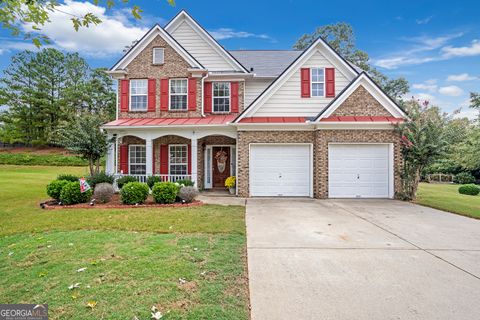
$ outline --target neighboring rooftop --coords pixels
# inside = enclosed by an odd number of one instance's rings
[[[290,50],[231,50],[230,52],[249,72],[253,67],[253,73],[260,77],[277,77],[304,51]]]

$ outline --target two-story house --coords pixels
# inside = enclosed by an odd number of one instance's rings
[[[231,175],[237,176],[237,193],[241,196],[301,196],[321,198],[334,197],[364,197],[393,198],[400,185],[401,156],[399,136],[394,132],[394,124],[407,118],[401,108],[375,84],[368,75],[346,61],[320,38],[303,51],[287,51],[255,50],[227,51],[196,21],[186,11],[182,11],[163,28],[156,24],[109,70],[110,75],[118,80],[118,104],[117,119],[104,125],[104,129],[117,142],[110,147],[107,158],[107,172],[135,176],[141,181],[151,174],[161,176],[163,180],[174,181],[185,178],[192,179],[200,189],[223,188],[225,179]]]

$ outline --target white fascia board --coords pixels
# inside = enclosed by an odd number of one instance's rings
[[[337,62],[341,66],[343,71],[353,79],[359,73],[338,54],[322,39],[318,38],[315,42],[302,53],[264,92],[263,91],[260,95],[236,121],[237,122],[246,117],[250,116],[256,112],[260,107],[267,100],[291,77],[294,72],[317,52],[317,50],[323,53],[318,47],[320,45],[328,54],[328,58],[333,60],[333,62]]]
[[[406,118],[405,114],[377,85],[363,72],[341,95],[330,105],[328,107],[316,120],[317,124],[322,118],[326,118],[333,114],[336,109],[361,85],[389,112],[390,112],[392,116],[400,118]]]
[[[245,73],[249,73],[244,66],[243,66],[224,49],[206,30],[202,27],[184,10],[183,10],[173,18],[165,27],[166,31],[171,34],[179,27],[182,21],[185,21],[192,29],[196,31],[199,36],[205,41],[211,45],[213,49],[229,63],[235,70],[241,71]]]
[[[238,131],[272,131],[270,130],[279,131],[294,131],[298,130],[303,131],[310,131],[315,129],[315,126],[309,123],[305,122],[306,123],[237,123],[231,124],[236,127]]]
[[[390,122],[323,122],[315,124],[315,128],[321,130],[365,130],[372,129],[370,130],[381,129],[390,129],[390,130],[394,129],[395,125]]]
[[[204,69],[204,67],[197,61],[180,45],[173,39],[171,35],[164,30],[157,24],[151,29],[149,31],[136,45],[116,63],[110,70],[112,73],[118,69],[125,69],[128,65],[139,53],[143,51],[148,44],[153,40],[156,35],[160,35],[164,40],[188,62],[190,66],[195,68]]]

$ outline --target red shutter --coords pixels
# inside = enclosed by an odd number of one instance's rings
[[[161,79],[161,95],[160,102],[161,100],[160,110],[164,111],[168,111],[169,107],[168,105],[169,103],[169,79]]]
[[[239,84],[238,82],[231,82],[231,112],[235,112],[233,113],[239,112],[239,98],[238,94]]]
[[[154,79],[148,79],[148,111],[151,112],[155,112],[156,98],[156,80]]]
[[[335,97],[335,69],[333,68],[327,68],[325,69],[326,87],[326,97]]]
[[[207,113],[211,113],[212,111],[212,83],[210,82],[205,82],[204,85],[204,112]]]
[[[310,98],[310,68],[301,68],[301,97],[304,98]]]
[[[188,110],[191,111],[195,111],[196,109],[196,86],[197,82],[196,78],[189,78],[188,81]]]
[[[129,108],[129,80],[120,80],[120,111],[123,112],[128,112]]]
[[[191,145],[188,145],[187,148],[187,156],[188,160],[187,173],[190,175],[192,171],[192,166],[191,155],[192,157],[191,150]]]
[[[126,174],[128,174],[128,145],[124,144],[120,145],[120,169],[121,173]]]
[[[169,162],[168,155],[169,157],[168,150],[168,145],[163,145],[163,143],[160,147],[160,174],[167,174],[169,173],[168,162]]]

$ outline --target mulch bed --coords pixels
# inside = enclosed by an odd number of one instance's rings
[[[121,209],[144,208],[151,208],[174,207],[185,207],[200,206],[204,204],[203,202],[196,200],[191,203],[186,203],[162,204],[155,203],[152,197],[153,196],[149,196],[145,202],[146,203],[135,205],[130,205],[122,204],[120,198],[120,194],[115,194],[112,198],[110,202],[104,204],[96,202],[92,207],[89,203],[84,203],[72,205],[58,205],[55,200],[49,200],[43,203],[45,209]]]

